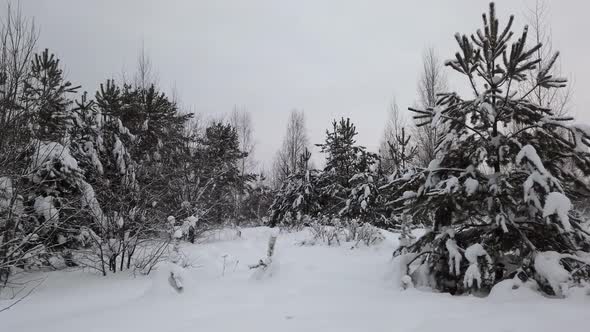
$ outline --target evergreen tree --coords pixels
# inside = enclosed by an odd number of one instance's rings
[[[137,182],[136,175],[138,164],[137,160],[138,156],[134,158],[131,154],[137,142],[137,136],[132,133],[128,127],[124,125],[120,117],[123,109],[127,107],[125,103],[125,97],[120,87],[117,86],[114,81],[110,80],[100,85],[100,89],[96,94],[96,107],[91,108],[94,115],[89,118],[91,122],[91,127],[93,122],[97,122],[96,125],[99,129],[94,135],[94,141],[95,149],[98,153],[101,164],[102,172],[101,176],[98,180],[105,182],[111,189],[107,190],[109,196],[117,193],[109,191],[115,190],[122,194],[122,190],[129,191],[137,191],[139,185]]]
[[[305,149],[303,153],[300,155],[297,167],[298,171],[287,178],[283,182],[280,189],[275,194],[274,199],[270,208],[270,221],[271,227],[281,223],[285,224],[285,220],[289,221],[286,226],[294,226],[290,223],[301,225],[303,216],[312,216],[320,211],[319,195],[318,191],[319,171],[309,168],[309,161],[311,157],[309,150]]]
[[[268,213],[274,197],[272,188],[268,185],[268,181],[264,175],[265,174],[258,174],[250,187],[243,200],[241,206],[240,215],[247,220],[251,220],[259,223]]]
[[[67,131],[73,123],[73,115],[71,107],[73,103],[67,96],[67,94],[75,93],[79,87],[74,86],[63,77],[63,72],[59,65],[59,60],[52,54],[50,54],[47,48],[40,54],[36,54],[34,60],[32,61],[30,77],[25,84],[25,94],[24,99],[30,106],[36,117],[34,121],[35,137],[41,140],[57,142],[64,139]]]
[[[202,161],[202,167],[200,177],[207,179],[211,179],[212,183],[207,193],[206,204],[210,221],[216,223],[220,223],[226,218],[233,215],[231,212],[235,201],[233,196],[235,192],[244,190],[248,182],[254,178],[249,173],[242,177],[238,162],[247,155],[239,149],[239,143],[236,130],[229,124],[225,124],[217,122],[206,128],[205,135],[200,142],[201,146],[199,156]]]
[[[378,159],[377,155],[373,153],[367,152],[365,147],[357,145],[355,137],[357,134],[356,128],[350,120],[342,118],[340,121],[333,121],[332,126],[332,131],[326,131],[326,138],[324,144],[318,144],[322,152],[327,155],[326,165],[319,181],[322,205],[324,209],[324,213],[334,213],[341,214],[345,213],[350,217],[356,217],[360,211],[366,211],[361,208],[363,198],[357,197],[358,191],[353,192],[353,187],[359,183],[351,183],[351,179],[355,178],[352,182],[358,182],[362,177],[366,182],[373,178],[370,168],[375,164]],[[357,207],[349,205],[354,201]],[[364,177],[360,175],[366,173]],[[366,200],[364,204],[369,204]],[[368,186],[374,186],[367,183]]]
[[[324,144],[318,144],[322,153],[326,153],[326,165],[323,171],[333,174],[333,180],[340,185],[346,187],[349,179],[358,171],[354,167],[357,155],[360,151],[364,151],[364,147],[356,146],[355,136],[358,134],[355,127],[347,117],[346,121],[343,117],[339,122],[333,121],[332,126],[332,131],[326,131],[326,139]]]
[[[68,97],[77,91],[78,87],[75,87],[63,77],[63,72],[59,65],[59,60],[46,49],[40,54],[36,54],[30,65],[31,69],[24,87],[23,105],[32,116],[30,126],[35,140],[29,143],[28,163],[25,190],[23,194],[26,212],[32,216],[29,228],[39,228],[37,235],[42,243],[54,247],[64,243],[57,238],[65,236],[62,230],[67,229],[73,223],[80,207],[80,182],[84,181],[84,174],[73,154],[70,137],[71,131],[77,120],[73,100]]]
[[[412,177],[416,170],[414,162],[418,154],[418,146],[410,146],[411,137],[406,135],[405,128],[401,128],[400,134],[396,135],[392,140],[387,142],[388,149],[387,153],[392,173],[385,176],[381,173],[379,190],[383,200],[382,212],[389,220],[389,226],[408,223],[408,217],[403,214],[403,196],[400,200],[398,189],[398,184]]]
[[[358,219],[363,222],[368,222],[372,224],[377,224],[381,226],[385,224],[387,217],[383,213],[382,197],[379,190],[378,183],[378,175],[373,166],[368,166],[362,171],[352,176],[348,183],[351,189],[346,205],[343,210],[340,211],[340,215],[351,218]],[[375,162],[370,161],[371,165]]]
[[[433,231],[408,248],[410,252],[421,255],[417,259],[436,280],[434,287],[446,291],[461,293],[477,287],[488,289],[497,282],[516,275],[523,280],[536,280],[546,293],[561,295],[567,283],[588,278],[590,271],[586,255],[590,248],[590,236],[571,207],[570,200],[588,192],[588,188],[563,165],[571,160],[582,174],[590,174],[589,132],[586,127],[568,123],[573,119],[555,116],[552,110],[525,99],[532,89],[519,95],[517,87],[541,60],[532,56],[541,45],[527,46],[527,29],[513,42],[512,15],[505,27],[501,28],[492,2],[488,15],[483,15],[483,29],[471,36],[455,35],[461,50],[446,64],[465,77],[472,87],[475,98],[466,100],[454,93],[441,94],[435,106],[422,110],[409,108],[418,114],[415,118],[423,121],[421,125],[437,126],[445,130],[437,146],[436,157],[425,170],[404,181],[398,188],[403,199],[411,203],[407,211],[416,217],[429,217],[434,210]],[[537,72],[535,87],[559,89],[565,85],[565,80],[547,74],[557,58],[556,54]],[[509,124],[517,124],[521,130],[511,132]],[[559,130],[569,133],[564,137]],[[556,270],[561,277],[556,280]]]
[[[157,208],[152,211],[162,219],[176,211],[182,201],[178,192],[178,184],[181,183],[179,169],[185,168],[189,158],[188,147],[193,138],[185,135],[184,126],[192,115],[188,114],[180,114],[175,103],[171,100],[153,84],[146,87],[129,85],[117,86],[114,81],[107,81],[106,85],[101,85],[100,95],[97,95],[97,102],[100,108],[100,112],[106,125],[115,136],[111,137],[120,149],[119,158],[120,163],[125,158],[129,158],[129,163],[124,164],[133,172],[119,180],[129,183],[136,182],[137,186],[141,187],[144,199],[156,204]]]
[[[410,146],[411,136],[406,136],[405,128],[401,128],[401,133],[395,136],[393,140],[387,141],[387,155],[393,171],[391,175],[395,178],[404,173],[411,168],[413,162],[418,152],[418,147],[414,145]]]

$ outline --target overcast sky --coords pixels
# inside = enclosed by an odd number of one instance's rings
[[[289,111],[295,108],[305,110],[311,143],[320,143],[333,118],[350,117],[357,126],[360,143],[375,151],[382,134],[388,106],[394,97],[404,110],[416,100],[416,83],[420,72],[422,51],[429,46],[433,46],[442,59],[451,58],[456,49],[454,32],[471,33],[481,26],[481,13],[487,10],[488,1],[456,0],[452,1],[424,0],[325,1],[313,0],[284,1],[272,0],[188,0],[184,1],[128,0],[21,0],[25,15],[33,16],[41,29],[39,47],[49,48],[61,58],[70,80],[93,93],[101,82],[110,77],[119,78],[123,71],[133,72],[138,53],[143,43],[152,60],[163,88],[168,91],[175,85],[182,104],[208,116],[216,116],[229,113],[235,104],[248,109],[252,114],[257,145],[256,158],[264,162],[267,168],[282,139]],[[590,21],[587,17],[590,6],[584,1],[548,1],[554,48],[561,50],[564,73],[573,80],[573,110],[581,120],[588,122],[590,118],[584,107],[590,104],[590,67],[588,61]],[[516,22],[522,24],[528,8],[534,7],[534,0],[496,1],[499,16],[505,23],[510,13],[516,14]],[[451,81],[457,75],[448,72]]]

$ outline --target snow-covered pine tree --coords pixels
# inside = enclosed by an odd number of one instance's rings
[[[306,216],[312,216],[320,211],[320,207],[318,190],[319,170],[309,168],[309,161],[311,157],[309,150],[305,149],[303,153],[299,156],[299,160],[296,172],[287,177],[283,182],[281,187],[276,193],[273,201],[269,209],[271,227],[281,223],[288,223],[284,226],[290,227],[296,225],[300,226],[303,222],[302,218]]]
[[[549,75],[558,53],[539,70],[533,88],[522,93],[517,87],[541,60],[532,56],[541,45],[527,46],[527,27],[517,39],[511,30],[514,16],[501,28],[492,2],[488,14],[483,16],[483,28],[469,37],[458,33],[455,37],[461,50],[445,64],[464,76],[476,97],[466,100],[453,92],[440,95],[435,107],[422,110],[409,108],[418,114],[414,119],[423,120],[420,125],[440,126],[446,130],[437,146],[437,156],[426,169],[403,181],[397,188],[403,199],[411,203],[407,212],[419,217],[429,217],[434,210],[433,230],[407,249],[411,252],[421,254],[415,263],[424,264],[437,281],[433,287],[454,293],[462,293],[473,287],[489,288],[500,281],[518,275],[520,279],[536,280],[544,292],[561,295],[567,285],[590,277],[590,232],[569,201],[589,193],[588,188],[577,174],[562,166],[571,161],[579,174],[590,175],[590,127],[571,123],[572,118],[559,118],[550,110],[525,99],[530,92],[538,87],[556,89],[565,86],[565,80]]]
[[[160,91],[153,84],[149,88],[132,90],[127,88],[126,92],[129,99],[129,107],[124,107],[121,116],[124,125],[130,129],[130,131],[138,136],[138,144],[137,148],[144,154],[142,159],[160,161],[175,157],[175,148],[183,145],[186,138],[183,134],[184,124],[193,114],[179,114],[177,106],[167,95]]]
[[[140,237],[145,236],[142,231],[149,228],[156,229],[153,218],[145,219],[147,209],[152,201],[148,197],[149,190],[142,190],[136,177],[138,163],[130,154],[137,141],[137,137],[122,123],[120,111],[125,105],[123,93],[113,80],[107,80],[95,94],[96,102],[80,109],[83,113],[79,116],[86,121],[88,127],[92,128],[87,136],[83,136],[78,140],[84,143],[85,158],[90,167],[87,173],[87,179],[94,192],[95,205],[87,204],[86,209],[94,223],[81,230],[81,235],[93,234],[85,241],[93,246],[102,263],[102,272],[106,275],[106,268],[113,272],[121,270],[125,267],[130,268],[133,253]]]
[[[411,145],[411,136],[406,134],[405,128],[401,128],[400,133],[394,137],[394,141],[388,141],[387,144],[388,149],[387,153],[390,165],[391,174],[380,174],[379,190],[383,201],[383,213],[389,218],[388,223],[390,228],[392,226],[399,227],[404,232],[408,230],[411,222],[409,216],[403,214],[403,208],[404,200],[399,197],[398,184],[410,178],[415,172],[415,168],[414,161],[418,154],[418,147],[415,145]]]
[[[365,147],[357,145],[355,136],[358,134],[355,125],[348,119],[343,118],[338,121],[333,120],[332,127],[332,131],[327,130],[324,144],[317,144],[320,148],[322,153],[326,153],[326,164],[320,178],[320,191],[323,213],[330,214],[340,214],[353,211],[349,208],[352,199],[358,202],[358,207],[357,212],[360,212],[363,199],[359,200],[360,196],[357,197],[358,192],[352,194],[353,186],[361,186],[368,183],[372,176],[362,176],[361,174],[374,172],[369,169],[377,162],[379,157],[375,154],[367,151]],[[358,175],[352,182],[351,181],[354,175]],[[373,195],[377,192],[373,191],[368,195]],[[348,215],[353,218],[353,213]],[[363,186],[363,196],[365,190]]]
[[[378,160],[376,155],[364,151],[360,151],[356,161],[358,165],[358,172],[349,179],[348,184],[351,189],[345,207],[340,211],[340,215],[352,219],[357,219],[364,223],[365,222],[382,226],[386,225],[387,216],[383,208],[383,201],[380,193],[378,184],[379,176],[376,170]]]
[[[36,54],[31,65],[31,72],[30,77],[25,84],[25,89],[24,98],[29,105],[36,118],[33,121],[33,127],[36,138],[42,141],[48,141],[59,142],[64,139],[67,131],[73,123],[73,114],[71,106],[73,102],[67,95],[76,92],[80,86],[74,86],[64,78],[63,71],[59,65],[59,61],[54,54],[50,54],[47,48],[40,54]]]
[[[75,105],[71,95],[79,89],[65,79],[57,58],[46,49],[40,54],[36,54],[26,69],[27,74],[17,104],[11,104],[19,113],[27,115],[28,127],[18,127],[29,135],[18,135],[22,138],[18,146],[27,146],[27,149],[19,149],[17,165],[20,165],[19,175],[14,177],[15,181],[10,181],[13,198],[11,205],[12,219],[6,226],[13,229],[1,230],[6,244],[11,244],[12,257],[3,257],[22,267],[30,267],[40,264],[56,267],[74,264],[68,251],[75,245],[73,240],[87,224],[83,211],[86,206],[88,210],[101,211],[93,189],[86,180],[92,171],[100,174],[100,163],[95,152],[93,143],[97,132],[95,117],[88,111],[92,109],[92,102],[86,100],[86,95]],[[22,260],[14,258],[19,254],[23,255]],[[57,258],[61,252],[64,259]]]
[[[240,214],[247,220],[254,220],[261,221],[267,214],[273,200],[274,195],[268,181],[263,173],[256,175],[256,180],[252,182],[251,188],[247,193],[244,198]]]
[[[178,170],[189,157],[186,148],[191,138],[185,135],[184,126],[193,114],[180,114],[176,103],[153,84],[147,87],[123,85],[121,89],[121,106],[116,115],[120,119],[123,126],[136,137],[134,144],[129,147],[129,152],[132,158],[137,161],[137,181],[146,193],[150,194],[152,201],[157,203],[158,208],[154,213],[161,213],[158,217],[163,218],[167,215],[175,213],[181,202],[178,198],[178,188],[173,186],[180,176]]]
[[[65,79],[57,58],[46,49],[40,54],[36,54],[31,64],[30,76],[24,86],[23,107],[33,115],[30,119],[30,128],[35,139],[29,142],[28,165],[24,178],[28,180],[24,187],[26,192],[22,193],[25,198],[24,205],[33,208],[26,211],[33,216],[30,228],[37,229],[35,237],[39,239],[38,243],[43,243],[55,249],[65,244],[66,231],[74,222],[80,203],[79,183],[84,180],[84,175],[71,148],[71,130],[76,120],[74,102],[69,96],[79,89]]]
[[[74,109],[74,124],[70,130],[70,144],[73,156],[79,161],[79,165],[84,170],[87,181],[92,181],[103,174],[103,167],[99,157],[99,148],[98,143],[102,138],[102,118],[95,106],[95,101],[88,99],[88,95],[85,91],[81,96],[79,100],[75,101],[76,106]]]
[[[364,148],[356,145],[356,141],[355,136],[358,134],[354,125],[348,117],[345,121],[343,117],[338,123],[335,119],[332,124],[332,131],[326,131],[326,138],[324,144],[318,144],[322,153],[326,153],[326,164],[324,171],[328,173],[332,173],[332,180],[337,184],[346,187],[349,180],[357,171],[354,167],[355,160],[359,151],[364,150]]]
[[[393,174],[390,174],[392,178],[396,178],[402,175],[410,169],[412,165],[412,161],[415,159],[418,153],[418,146],[410,144],[411,140],[411,135],[406,135],[405,127],[401,127],[401,134],[396,135],[393,141],[387,141],[387,154],[391,164],[392,164]]]
[[[198,203],[202,205],[201,209],[208,212],[205,218],[216,224],[223,222],[225,218],[234,215],[231,211],[235,203],[234,199],[236,191],[243,190],[249,181],[253,180],[253,176],[247,173],[242,177],[238,162],[247,155],[240,150],[238,138],[236,130],[229,124],[225,124],[217,121],[206,128],[204,137],[200,141],[200,147],[198,151],[197,157],[200,161],[201,167],[196,175],[197,181],[212,181],[202,201]]]

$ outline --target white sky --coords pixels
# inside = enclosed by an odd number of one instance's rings
[[[382,134],[388,106],[394,96],[404,110],[416,100],[416,84],[422,65],[422,51],[432,45],[443,60],[452,57],[457,48],[454,38],[455,32],[472,33],[481,26],[481,13],[487,10],[489,1],[457,0],[450,1],[402,0],[338,1],[302,0],[294,1],[260,0],[161,1],[130,0],[20,0],[25,14],[34,17],[41,30],[39,46],[57,53],[65,66],[70,80],[92,93],[107,78],[121,76],[121,72],[133,72],[138,52],[143,42],[158,73],[161,86],[168,91],[175,85],[182,104],[208,116],[218,116],[231,111],[234,105],[247,108],[252,114],[257,145],[255,154],[267,167],[281,143],[289,110],[296,108],[305,110],[311,143],[320,143],[333,118],[350,117],[357,126],[359,143],[375,151]],[[563,72],[574,81],[573,109],[580,120],[589,122],[590,114],[584,109],[590,102],[590,68],[587,64],[590,39],[584,36],[590,31],[587,1],[548,1],[554,48],[561,51]],[[527,8],[534,6],[534,0],[495,1],[501,22],[506,22],[509,14],[515,14],[518,26],[522,25]],[[450,79],[458,75],[448,72]]]

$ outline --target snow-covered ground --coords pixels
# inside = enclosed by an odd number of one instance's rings
[[[517,291],[497,289],[487,299],[468,296],[456,297],[411,289],[402,292],[392,280],[391,252],[397,245],[397,236],[389,234],[381,245],[351,249],[351,243],[334,248],[323,245],[299,246],[298,242],[310,237],[306,231],[278,235],[273,266],[266,275],[255,277],[247,265],[255,263],[266,254],[267,241],[272,231],[267,228],[242,229],[242,236],[238,238],[233,230],[225,230],[204,243],[182,246],[195,267],[185,271],[183,293],[176,293],[168,282],[168,273],[163,269],[149,276],[134,277],[126,272],[105,277],[82,271],[49,273],[46,280],[27,298],[11,309],[0,314],[0,331],[58,331],[62,332],[119,331],[163,332],[182,331],[371,331],[519,331],[588,331],[590,324],[590,297],[580,294],[564,300],[546,298],[522,287]],[[0,301],[1,308],[7,301]]]

